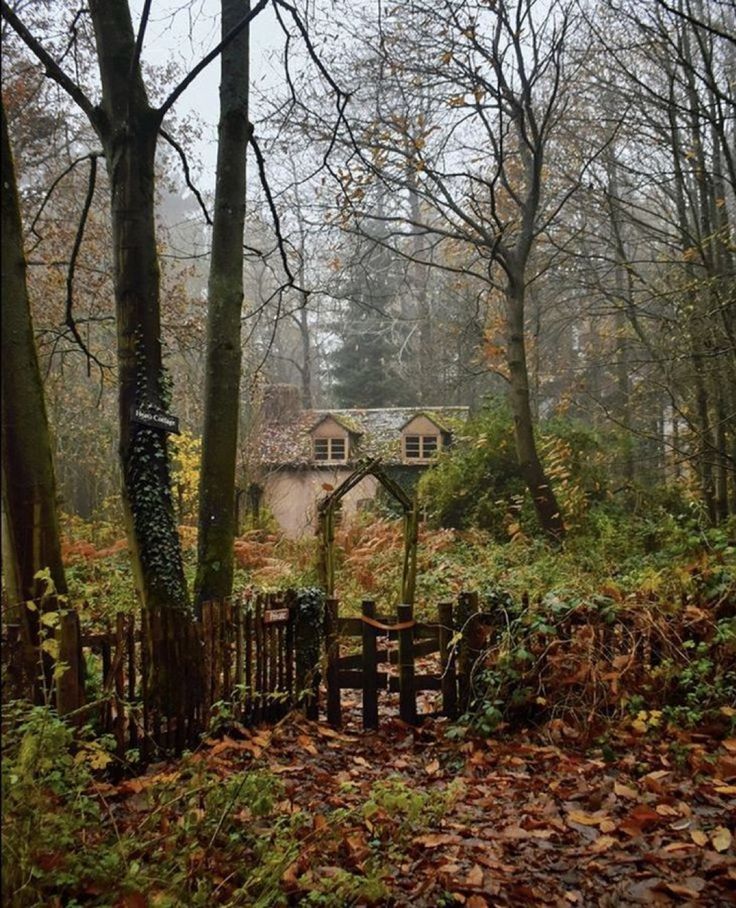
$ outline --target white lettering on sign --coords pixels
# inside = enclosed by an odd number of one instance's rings
[[[133,408],[132,415],[133,421],[154,428],[161,429],[167,432],[175,434],[180,434],[178,417],[169,414],[161,410],[149,407],[138,406]]]
[[[263,620],[264,624],[288,622],[290,615],[290,611],[286,608],[283,609],[274,609],[265,611],[263,615]]]

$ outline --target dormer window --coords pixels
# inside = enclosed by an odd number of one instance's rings
[[[449,440],[449,432],[439,425],[435,421],[430,415],[423,413],[418,413],[404,424],[401,431],[402,443],[402,458],[405,464],[427,464],[433,459],[435,455],[447,445]]]
[[[350,427],[331,414],[326,414],[311,428],[313,462],[320,464],[342,464],[347,463],[349,457],[354,453],[359,433],[353,432]]]
[[[438,435],[404,435],[404,452],[406,460],[428,460],[435,455],[440,445],[440,440]]]
[[[345,462],[347,459],[347,439],[343,437],[317,437],[313,439],[314,447],[314,460],[321,462]]]

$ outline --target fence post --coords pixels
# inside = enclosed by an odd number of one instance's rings
[[[362,658],[363,680],[363,692],[362,713],[364,729],[378,729],[378,718],[377,650],[377,641],[376,630],[364,621],[362,628]],[[375,620],[375,601],[362,601],[362,616]]]
[[[150,612],[144,608],[141,614],[141,682],[142,706],[142,745],[141,750],[143,759],[147,760],[151,753],[152,733],[152,727],[149,678],[149,649],[152,632]]]
[[[59,715],[65,715],[78,709],[84,704],[84,693],[80,631],[78,614],[73,609],[59,612],[59,620],[55,633],[58,644],[58,663],[64,663],[67,667],[56,679],[56,704]]]
[[[476,617],[479,607],[479,598],[477,592],[464,592],[459,595],[457,617],[458,629],[463,633],[459,644],[458,665],[459,708],[461,713],[466,712],[470,705],[472,689],[472,670],[481,648],[478,638],[479,624]]]
[[[213,620],[212,613],[214,604],[210,601],[201,602],[201,620],[203,640],[203,701],[202,705],[203,715],[203,724],[206,728],[213,700],[213,683],[212,679],[214,671],[213,660],[212,634]]]
[[[124,758],[126,747],[126,722],[124,702],[125,694],[124,676],[125,668],[124,660],[126,633],[126,619],[124,613],[118,612],[116,616],[115,661],[115,675],[114,679],[116,716],[115,723],[116,753],[120,760]]]
[[[339,639],[337,627],[338,623],[338,599],[328,598],[325,603],[325,633],[327,664],[326,675],[327,697],[327,716],[329,724],[337,729],[341,724],[341,703],[339,679]]]
[[[453,612],[453,602],[447,602],[438,604],[439,634],[440,662],[442,671],[441,682],[443,713],[447,718],[457,718],[457,682],[454,647],[450,646],[454,631]]]
[[[296,612],[295,642],[296,646],[296,674],[297,692],[304,696],[304,706],[305,714],[308,719],[314,720],[318,719],[319,663],[319,626],[315,623],[313,614],[306,613],[302,607],[302,603],[298,601]]]
[[[135,647],[136,643],[135,622],[135,614],[129,614],[127,622],[126,635],[127,643],[128,699],[132,705],[136,699],[136,658]],[[131,711],[129,726],[129,743],[131,748],[136,748],[138,741],[138,731],[135,711]],[[144,643],[141,639],[141,647]]]
[[[414,627],[412,626],[398,631],[399,659],[400,718],[411,726],[417,724],[416,698],[414,660]],[[413,621],[413,606],[409,604],[398,604],[397,609],[398,624]]]

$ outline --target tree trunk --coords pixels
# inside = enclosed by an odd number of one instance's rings
[[[2,410],[2,491],[7,522],[6,549],[9,558],[4,560],[4,575],[11,604],[38,597],[45,591],[45,584],[35,579],[36,572],[47,568],[57,592],[66,593],[66,584],[62,562],[52,453],[42,380],[38,363],[26,283],[26,263],[24,255],[21,220],[12,155],[3,104],[1,113],[2,147]]]
[[[208,297],[205,409],[200,488],[196,597],[198,605],[209,599],[228,597],[232,592],[233,570],[233,543],[235,532],[234,496],[241,366],[240,324],[243,296],[243,239],[245,212],[246,154],[251,126],[248,121],[249,33],[247,28],[223,50],[221,60],[220,114],[215,206]],[[222,0],[222,32],[223,36],[249,11],[249,0]]]
[[[191,616],[172,495],[166,431],[142,425],[134,420],[135,407],[169,408],[169,393],[162,365],[159,276],[154,214],[155,182],[154,159],[159,126],[158,114],[150,108],[134,52],[135,42],[127,0],[93,0],[90,5],[98,53],[103,99],[95,125],[103,145],[110,182],[117,329],[120,433],[119,450],[123,479],[123,504],[135,583],[144,610],[152,617],[166,611],[180,612],[180,620],[165,622],[167,637],[149,635],[145,641],[149,652],[150,686],[158,708],[166,715],[181,716],[191,712],[199,697],[198,673],[199,653],[190,646],[189,624]],[[152,629],[154,622],[145,621],[145,626]]]
[[[558,543],[565,537],[565,526],[551,484],[546,476],[538,455],[534,433],[530,398],[524,334],[524,317],[525,291],[523,280],[509,275],[506,290],[506,300],[508,331],[507,358],[510,384],[510,400],[513,418],[516,449],[521,474],[531,494],[540,525],[544,532]]]
[[[2,187],[2,231],[0,296],[2,300],[2,488],[3,510],[3,573],[11,608],[19,610],[4,616],[7,623],[20,623],[22,650],[18,655],[20,688],[12,693],[16,696],[31,696],[36,703],[44,702],[44,685],[39,684],[39,608],[33,611],[21,606],[22,602],[50,594],[39,604],[41,610],[56,608],[57,601],[51,586],[61,595],[67,591],[62,560],[51,443],[42,381],[37,356],[26,281],[26,269],[18,193],[4,107],[0,102]],[[46,656],[44,668],[46,690],[51,682],[51,663]],[[50,582],[36,577],[40,571],[47,571]]]

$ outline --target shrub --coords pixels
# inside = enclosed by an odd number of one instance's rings
[[[432,521],[443,526],[461,529],[475,527],[487,530],[497,539],[504,540],[523,531],[534,532],[536,525],[532,503],[518,466],[510,411],[505,404],[493,404],[468,423],[466,432],[452,449],[441,454],[435,467],[427,472],[419,482],[420,500]],[[539,451],[568,525],[579,523],[587,512],[591,501],[606,497],[602,450],[597,436],[589,429],[571,421],[555,418],[540,427]]]

